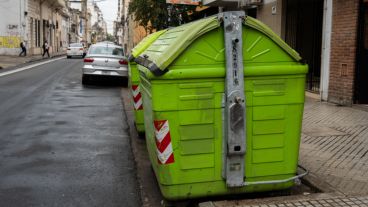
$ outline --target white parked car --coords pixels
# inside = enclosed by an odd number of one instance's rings
[[[72,45],[71,43],[67,49],[67,58],[70,58],[75,56],[84,58],[86,54],[86,50],[83,44],[81,43],[72,43]]]
[[[108,43],[96,43],[90,47],[84,59],[84,65],[82,71],[83,71],[82,78],[82,84],[88,84],[93,77],[102,76],[116,77],[127,78],[128,76],[128,61],[124,54],[124,49],[120,46],[114,44]]]

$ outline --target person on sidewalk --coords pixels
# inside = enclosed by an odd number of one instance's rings
[[[47,54],[50,59],[49,50],[49,46],[47,41],[46,39],[43,45],[43,49],[44,51],[42,56],[43,58],[46,53],[47,53]]]
[[[27,55],[26,46],[25,42],[23,40],[20,44],[20,46],[22,50],[20,54],[19,55],[20,57],[23,53],[25,57]]]

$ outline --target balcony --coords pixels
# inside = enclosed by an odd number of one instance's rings
[[[66,5],[65,0],[47,0],[47,1],[51,6],[51,7],[60,9],[65,8],[66,8]]]

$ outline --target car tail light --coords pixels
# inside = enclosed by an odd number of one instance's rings
[[[85,50],[82,48],[80,48],[80,50]]]
[[[92,58],[86,58],[85,57],[84,62],[90,63],[94,62],[94,59]]]
[[[67,48],[67,50],[72,50],[69,48]]]
[[[124,65],[128,65],[128,61],[124,59],[120,59],[122,60],[119,60],[119,64]]]

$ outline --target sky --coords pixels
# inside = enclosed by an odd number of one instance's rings
[[[99,0],[95,0],[95,1],[101,10],[103,14],[105,20],[107,24],[107,27],[108,33],[113,34],[113,21],[115,21],[117,17],[118,0],[105,0],[103,1]],[[94,0],[89,0],[90,2]]]

